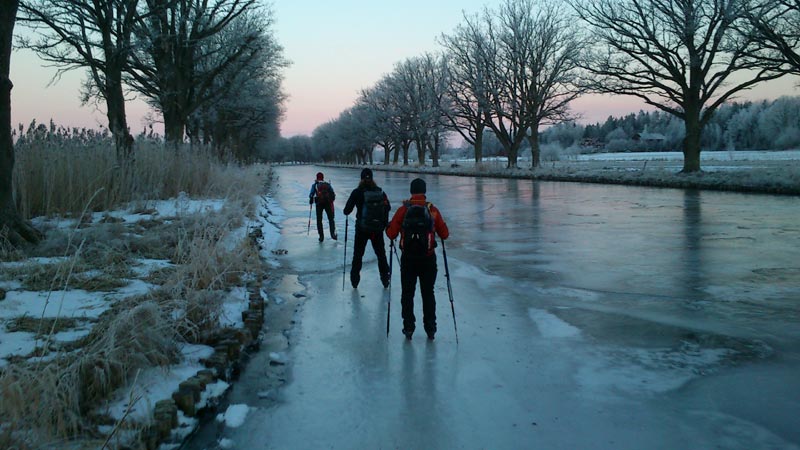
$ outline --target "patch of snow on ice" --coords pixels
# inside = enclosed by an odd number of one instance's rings
[[[218,442],[218,446],[223,449],[230,449],[235,448],[235,441],[225,438],[221,438]]]
[[[579,369],[576,376],[580,385],[598,394],[609,392],[609,388],[635,395],[662,393],[677,389],[692,379],[716,369],[730,353],[731,349],[717,348],[702,348],[692,345],[686,345],[678,349],[663,348],[659,349],[628,349],[614,350],[597,358],[584,358],[585,365]]]
[[[269,355],[270,361],[279,364],[285,364],[289,361],[285,354],[278,352],[270,352]]]
[[[226,391],[230,388],[230,384],[222,380],[219,380],[206,386],[205,390],[201,392],[198,404],[196,405],[199,410],[213,404],[217,404],[219,398],[223,396]]]
[[[275,200],[270,197],[259,197],[255,200],[259,206],[256,213],[256,219],[250,224],[250,228],[261,228],[263,236],[261,242],[262,248],[260,254],[263,259],[273,261],[271,252],[276,249],[280,238],[280,228],[276,224],[280,223],[285,219],[286,213],[278,204]]]
[[[568,338],[580,336],[581,333],[579,329],[569,324],[551,313],[539,309],[529,308],[529,315],[536,325],[541,335],[546,338]]]
[[[244,404],[236,404],[234,405],[230,405],[226,411],[217,416],[217,421],[224,422],[227,427],[236,428],[240,427],[244,422],[249,411],[250,407]]]

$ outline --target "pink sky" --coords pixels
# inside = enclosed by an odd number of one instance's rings
[[[394,64],[406,58],[438,50],[436,39],[441,33],[450,31],[462,21],[462,11],[477,12],[487,2],[480,0],[405,0],[403,8],[369,0],[340,0],[336,2],[320,2],[313,0],[278,1],[273,7],[277,21],[275,28],[276,35],[292,65],[285,73],[284,87],[289,96],[281,128],[282,136],[311,134],[316,127],[338,116],[340,112],[352,105],[360,90],[371,86],[391,70]],[[47,123],[52,118],[57,125],[96,128],[107,125],[102,105],[79,105],[78,94],[83,74],[80,70],[69,73],[48,87],[55,70],[43,67],[41,61],[31,52],[16,50],[12,56],[11,79],[15,86],[12,92],[12,124],[28,124],[32,119]],[[583,122],[603,121],[608,115],[619,116],[642,109],[644,105],[635,98],[587,96],[573,103],[572,108],[583,116]],[[786,78],[760,86],[740,97],[749,100],[773,99],[783,95],[800,95],[796,79]],[[127,106],[130,127],[136,135],[147,125],[148,107],[142,100],[132,99]]]

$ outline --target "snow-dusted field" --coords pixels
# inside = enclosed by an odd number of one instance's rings
[[[705,151],[701,153],[701,161],[796,161],[800,160],[800,150],[788,150],[786,151]],[[577,161],[683,161],[683,154],[680,152],[619,152],[615,153],[607,153],[583,154],[576,157]]]

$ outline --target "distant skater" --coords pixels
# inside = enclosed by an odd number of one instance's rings
[[[422,300],[423,323],[428,339],[433,340],[437,330],[434,289],[437,273],[437,266],[435,250],[436,245],[435,234],[443,240],[449,238],[449,230],[439,210],[426,199],[426,185],[423,179],[417,178],[410,183],[411,197],[396,211],[386,231],[387,236],[393,241],[400,234],[399,246],[402,252],[400,264],[402,293],[401,300],[403,327],[402,333],[410,341],[415,330],[414,298],[418,278]]]
[[[333,188],[330,182],[324,180],[324,174],[321,172],[317,172],[315,181],[312,185],[309,195],[309,205],[316,203],[316,219],[317,229],[319,236],[319,243],[324,240],[322,215],[323,211],[327,214],[329,224],[331,240],[337,240],[336,228],[334,218],[334,208],[333,204],[336,196]]]
[[[360,281],[360,272],[367,242],[371,242],[377,258],[381,282],[385,288],[389,288],[390,276],[389,267],[386,255],[383,235],[388,219],[388,215],[391,208],[388,198],[381,188],[377,186],[373,179],[373,174],[370,168],[364,168],[361,173],[361,179],[358,187],[352,191],[343,211],[345,215],[349,215],[357,207],[353,256],[350,275],[351,285],[356,289]]]

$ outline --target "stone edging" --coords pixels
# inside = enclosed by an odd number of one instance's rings
[[[189,433],[177,432],[180,425],[177,411],[181,411],[185,416],[194,418],[201,411],[216,407],[216,402],[200,405],[201,395],[208,385],[220,380],[228,382],[237,376],[246,362],[246,354],[243,350],[257,351],[261,345],[259,335],[264,324],[265,301],[261,295],[261,284],[250,284],[247,288],[249,299],[248,309],[242,312],[244,328],[224,328],[217,330],[204,339],[204,344],[214,347],[214,352],[210,357],[200,360],[206,368],[199,371],[193,376],[180,383],[178,390],[172,393],[171,398],[156,402],[151,425],[140,432],[141,445],[148,450],[158,449],[161,444],[179,444]],[[249,235],[250,244],[258,247],[258,242],[263,236],[261,230],[256,228]]]

